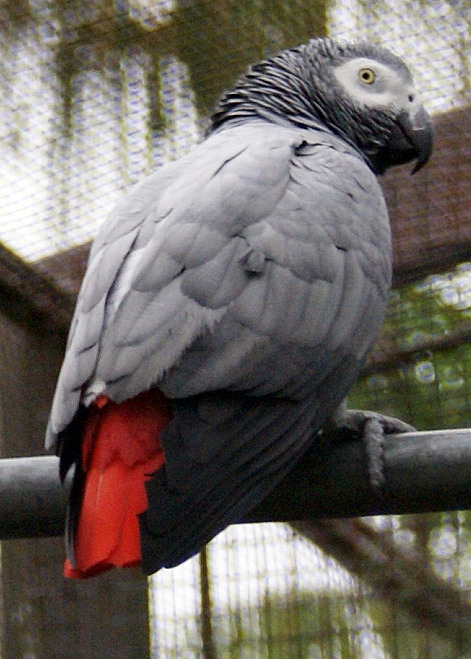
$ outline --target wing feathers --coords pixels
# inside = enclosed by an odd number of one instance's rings
[[[134,189],[120,204],[112,221],[103,229],[92,250],[90,264],[80,297],[52,415],[52,434],[75,415],[78,389],[93,392],[96,382],[104,383],[108,396],[120,401],[158,384],[171,397],[189,396],[220,385],[257,394],[292,390],[297,365],[301,381],[306,365],[292,358],[292,347],[311,349],[305,363],[323,364],[325,354],[348,351],[349,333],[359,325],[358,309],[369,309],[372,327],[378,327],[384,302],[376,309],[356,290],[373,291],[364,284],[367,278],[376,277],[375,285],[380,297],[389,284],[387,258],[380,249],[390,243],[385,208],[375,200],[382,194],[366,166],[333,136],[255,122],[216,133],[189,156],[152,176]],[[366,244],[371,245],[375,271],[366,273],[361,258],[350,262],[348,255]],[[359,332],[355,347],[356,354],[363,354],[371,341],[368,332]],[[313,149],[297,149],[314,138]],[[262,366],[257,378],[257,367],[245,366],[243,360]],[[248,330],[243,339],[235,336],[239,328]],[[57,408],[70,398],[65,410]],[[325,337],[331,336],[328,351]]]
[[[185,272],[182,277],[181,290],[183,294],[205,307],[217,309],[225,306],[238,297],[247,285],[248,275],[243,266],[242,260],[247,251],[247,243],[241,238],[235,237],[218,251],[217,255],[201,265]]]
[[[352,251],[348,251],[344,253],[344,274],[342,290],[342,294],[337,307],[337,312],[332,322],[328,336],[326,337],[328,349],[334,351],[342,345],[347,345],[352,335],[353,329],[358,320],[358,312],[362,307],[362,299],[365,292],[364,282],[365,276],[358,263],[358,256]]]
[[[259,405],[255,409],[239,411],[238,420],[242,416],[246,423],[239,423],[227,437],[224,445],[226,450],[219,452],[205,465],[191,471],[184,490],[177,493],[171,490],[166,471],[167,467],[157,473],[146,486],[149,503],[148,511],[140,516],[143,562],[143,570],[149,574],[162,567],[171,567],[188,558],[217,533],[261,500],[292,467],[306,449],[312,439],[312,432],[303,409],[292,407],[288,411],[279,404],[278,409],[274,408],[270,411]],[[162,500],[166,501],[165,508],[159,505]],[[169,433],[168,442],[174,442]]]

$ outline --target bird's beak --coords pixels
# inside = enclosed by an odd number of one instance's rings
[[[412,115],[406,111],[402,111],[397,119],[396,127],[391,137],[390,147],[395,154],[395,164],[401,164],[416,159],[415,165],[411,173],[413,174],[420,170],[428,161],[433,150],[434,134],[432,123],[428,114],[421,105],[416,113]]]

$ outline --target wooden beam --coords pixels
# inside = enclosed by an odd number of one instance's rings
[[[13,252],[0,243],[0,308],[3,314],[16,323],[33,330],[37,333],[52,333],[66,336],[75,304],[75,296],[64,291],[59,280],[55,282],[54,277],[27,263]]]

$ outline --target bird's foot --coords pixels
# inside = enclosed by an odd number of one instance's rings
[[[369,477],[371,485],[376,491],[380,491],[385,481],[384,470],[384,435],[389,434],[395,434],[415,431],[414,427],[398,418],[386,416],[375,412],[364,410],[352,410],[343,408],[337,411],[335,418],[335,430],[341,432],[347,431],[350,435],[358,436],[364,442],[367,456]]]

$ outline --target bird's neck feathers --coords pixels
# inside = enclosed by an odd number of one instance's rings
[[[341,138],[362,155],[371,168],[378,173],[375,163],[376,156],[394,124],[394,118],[385,112],[368,112],[366,108],[359,108],[345,95],[332,74],[332,67],[351,54],[361,55],[361,48],[350,54],[349,48],[343,49],[329,39],[315,39],[307,44],[284,51],[278,55],[252,66],[233,88],[222,96],[211,119],[208,134],[245,121],[256,118],[279,124],[283,123],[305,129],[327,130]]]
[[[318,115],[312,105],[311,91],[305,76],[303,52],[304,46],[288,50],[274,57],[263,61],[251,67],[232,89],[223,94],[211,119],[209,133],[234,123],[253,118],[259,118],[278,123],[280,119],[293,125],[304,128],[318,128],[323,126],[322,117]]]

